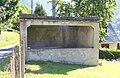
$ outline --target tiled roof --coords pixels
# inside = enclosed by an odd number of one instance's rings
[[[100,43],[106,42],[108,43],[111,42],[109,43],[114,42],[118,42],[119,44],[120,40],[118,37],[118,35],[115,29],[112,25],[113,24],[109,23],[107,29],[107,35],[104,36],[105,40],[101,41],[103,40],[100,40]]]

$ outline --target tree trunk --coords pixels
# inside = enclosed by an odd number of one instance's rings
[[[55,12],[56,8],[55,10],[56,6],[56,0],[52,0],[52,16],[56,17],[54,16],[56,16],[56,10]]]
[[[31,0],[31,14],[33,14],[33,0]]]

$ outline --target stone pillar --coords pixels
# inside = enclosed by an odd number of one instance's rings
[[[25,42],[25,46],[27,49],[27,21],[25,20],[21,20],[20,25],[20,42],[21,44],[22,40]]]
[[[21,53],[21,69],[22,75],[21,73],[21,78],[24,78],[25,66],[25,60],[27,60],[25,56],[27,55],[24,55],[28,53],[26,53],[27,51],[26,52],[27,48],[27,28],[30,24],[29,21],[25,20],[21,20],[20,25],[20,39]]]
[[[27,27],[29,27],[31,23],[31,21],[29,20],[21,20],[20,25],[20,42],[21,46],[22,45],[24,45],[24,49],[25,47],[24,52],[25,54],[29,54],[25,52],[28,52],[26,51],[27,49]],[[27,60],[27,55],[24,56],[26,56],[25,60]],[[22,44],[21,43],[25,43],[24,44]]]
[[[94,29],[94,50],[95,54],[94,52],[95,59],[94,57],[96,63],[98,63],[95,65],[98,65],[99,57],[99,23],[95,23],[97,24],[93,24],[92,26]]]

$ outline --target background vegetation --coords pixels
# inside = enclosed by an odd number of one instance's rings
[[[0,47],[6,46],[7,45],[14,44],[19,42],[19,34],[15,32],[8,32],[6,31],[5,33],[3,30],[0,36]]]
[[[35,9],[34,14],[38,14],[40,16],[47,16],[47,14],[42,5],[43,4],[36,3],[36,5]]]
[[[99,58],[102,59],[106,59],[111,60],[116,59],[120,59],[120,50],[112,50],[104,49],[100,49],[99,52]]]
[[[68,16],[75,17],[83,17],[96,16],[100,17],[100,21],[99,25],[100,29],[100,34],[99,32],[100,36],[99,34],[100,39],[104,40],[102,39],[104,39],[104,35],[106,34],[106,29],[109,21],[110,23],[112,20],[113,14],[114,16],[113,9],[117,8],[116,7],[116,1],[114,0],[71,0],[71,2],[64,1],[60,0],[56,0],[56,6],[57,16],[63,16],[70,17]],[[48,1],[51,2],[51,1],[52,0]]]
[[[18,21],[19,17],[19,14],[23,13],[26,14],[30,13],[30,10],[26,5],[20,4],[20,0],[0,0],[0,30],[2,26],[3,28],[6,27],[12,28],[19,31],[19,19]]]

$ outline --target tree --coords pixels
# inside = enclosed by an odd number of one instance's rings
[[[28,14],[32,13],[31,12],[29,7],[23,4],[19,4],[20,10],[20,12],[18,13]]]
[[[18,31],[19,31],[19,19],[18,21],[19,17],[19,14],[30,14],[30,7],[29,9],[26,5],[18,3],[17,5],[17,9],[16,7],[17,11],[15,15],[16,16],[11,16],[11,17],[5,20],[3,18],[2,26],[6,26]],[[14,11],[15,11],[15,10],[11,10]]]
[[[2,23],[8,21],[9,19],[17,17],[19,10],[19,0],[0,0],[0,9],[1,21]]]
[[[15,18],[16,18],[19,12],[19,0],[0,0],[0,23],[4,23],[13,21],[14,19]],[[0,27],[1,29],[1,25]]]
[[[74,10],[73,5],[72,6],[70,2],[64,2],[59,0],[58,4],[56,4],[57,6],[57,16],[62,16],[71,17],[75,17],[75,15],[73,13]]]
[[[106,34],[106,30],[108,22],[112,21],[112,17],[114,13],[113,12],[112,10],[115,9],[116,5],[116,1],[114,0],[73,0],[70,2],[64,2],[60,0],[57,0],[58,4],[57,5],[57,15],[60,16],[65,16],[80,17],[95,16],[99,16],[100,18],[100,25],[99,23],[100,29],[100,39],[104,39],[104,35]]]
[[[20,14],[30,14],[31,12],[30,13],[30,8],[23,4],[19,4],[19,10],[20,8],[19,13]],[[15,30],[19,31],[19,19],[18,21],[19,17],[19,14],[18,16],[12,23],[11,21],[12,25],[11,28]]]
[[[34,13],[39,15],[40,16],[47,16],[47,14],[44,9],[42,5],[38,3],[36,3],[36,5]]]

